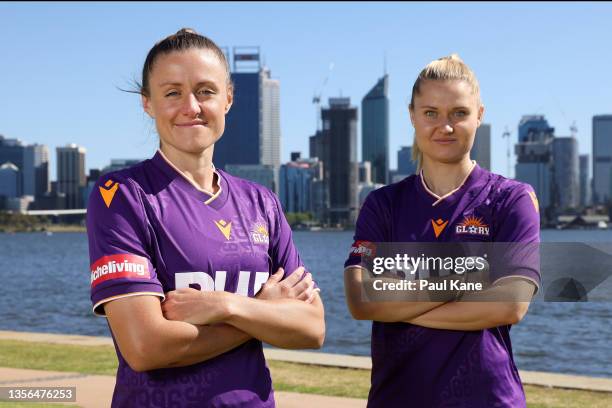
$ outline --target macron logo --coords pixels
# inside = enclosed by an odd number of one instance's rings
[[[99,187],[100,192],[105,203],[107,207],[108,208],[109,208],[116,192],[118,189],[119,185],[118,181],[113,184],[113,181],[109,179],[104,185]]]
[[[432,218],[431,222],[434,232],[435,236],[437,239],[447,225],[449,220],[445,221],[440,218],[439,219],[434,221]]]
[[[230,240],[231,230],[231,222],[227,223],[227,222],[223,220],[218,220],[220,221],[214,221],[215,224],[227,240]]]

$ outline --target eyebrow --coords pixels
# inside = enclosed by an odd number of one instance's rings
[[[426,105],[419,108],[420,109],[432,109],[437,110],[438,108],[438,107]],[[469,110],[471,108],[464,106],[456,106],[458,107],[453,107],[452,110],[456,110],[461,109]]]
[[[174,86],[179,87],[183,85],[182,83],[178,82],[167,81],[167,82],[160,83],[158,86],[162,87],[167,86]],[[206,81],[201,81],[196,84],[196,88],[204,85],[208,85],[216,88],[217,86],[213,81],[209,81],[205,80]]]

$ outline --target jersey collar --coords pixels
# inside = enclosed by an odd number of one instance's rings
[[[216,194],[201,188],[192,180],[188,177],[179,169],[158,149],[151,161],[177,184],[182,189],[203,203],[215,207],[222,205],[226,201],[227,195],[227,184],[226,180],[218,170],[212,164],[213,170],[217,177],[219,188]]]
[[[425,181],[423,175],[423,170],[421,169],[417,178],[416,188],[420,195],[433,207],[445,207],[449,205],[453,205],[462,195],[465,191],[471,187],[474,183],[478,181],[483,171],[478,165],[476,161],[472,161],[472,168],[460,185],[455,189],[442,196],[439,196],[430,190]]]

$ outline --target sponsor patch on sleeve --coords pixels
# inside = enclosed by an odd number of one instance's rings
[[[349,256],[357,256],[369,258],[375,256],[376,252],[376,245],[369,241],[355,241],[351,247],[350,251]]]
[[[150,279],[150,273],[147,259],[143,257],[131,254],[118,254],[101,257],[91,267],[91,288],[105,281],[113,279],[127,278]]]

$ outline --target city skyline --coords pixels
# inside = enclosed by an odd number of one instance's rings
[[[138,96],[120,92],[117,88],[129,88],[131,80],[137,78],[146,54],[154,42],[184,26],[192,27],[226,47],[245,45],[260,46],[264,61],[280,83],[281,162],[287,162],[291,151],[308,152],[308,138],[316,131],[315,110],[312,98],[328,75],[321,100],[342,95],[359,102],[386,68],[389,75],[390,111],[389,155],[391,168],[397,168],[396,153],[400,146],[411,146],[413,133],[407,113],[410,88],[420,69],[431,60],[456,51],[478,75],[486,110],[484,121],[491,124],[491,170],[507,176],[506,143],[501,136],[507,125],[513,145],[517,142],[517,126],[523,115],[544,114],[558,136],[570,135],[569,125],[576,120],[579,153],[591,154],[592,116],[611,112],[607,96],[612,86],[612,79],[590,75],[592,60],[607,67],[612,57],[597,50],[604,49],[611,32],[606,20],[612,5],[595,3],[521,4],[504,3],[454,4],[405,3],[325,4],[320,3],[188,4],[151,3],[145,9],[135,4],[4,3],[0,5],[0,34],[20,41],[5,43],[2,71],[6,96],[0,115],[0,135],[49,146],[51,179],[55,181],[55,148],[73,142],[88,148],[87,169],[105,167],[111,158],[149,158],[158,146],[153,123],[141,110]],[[106,31],[106,21],[112,17],[115,28]],[[135,21],[149,22],[137,30]],[[426,20],[436,19],[435,30]],[[571,24],[580,30],[566,30]],[[370,27],[367,36],[361,26]],[[313,20],[320,29],[312,30]],[[215,16],[201,20],[199,15]],[[385,24],[367,26],[373,21]]]

